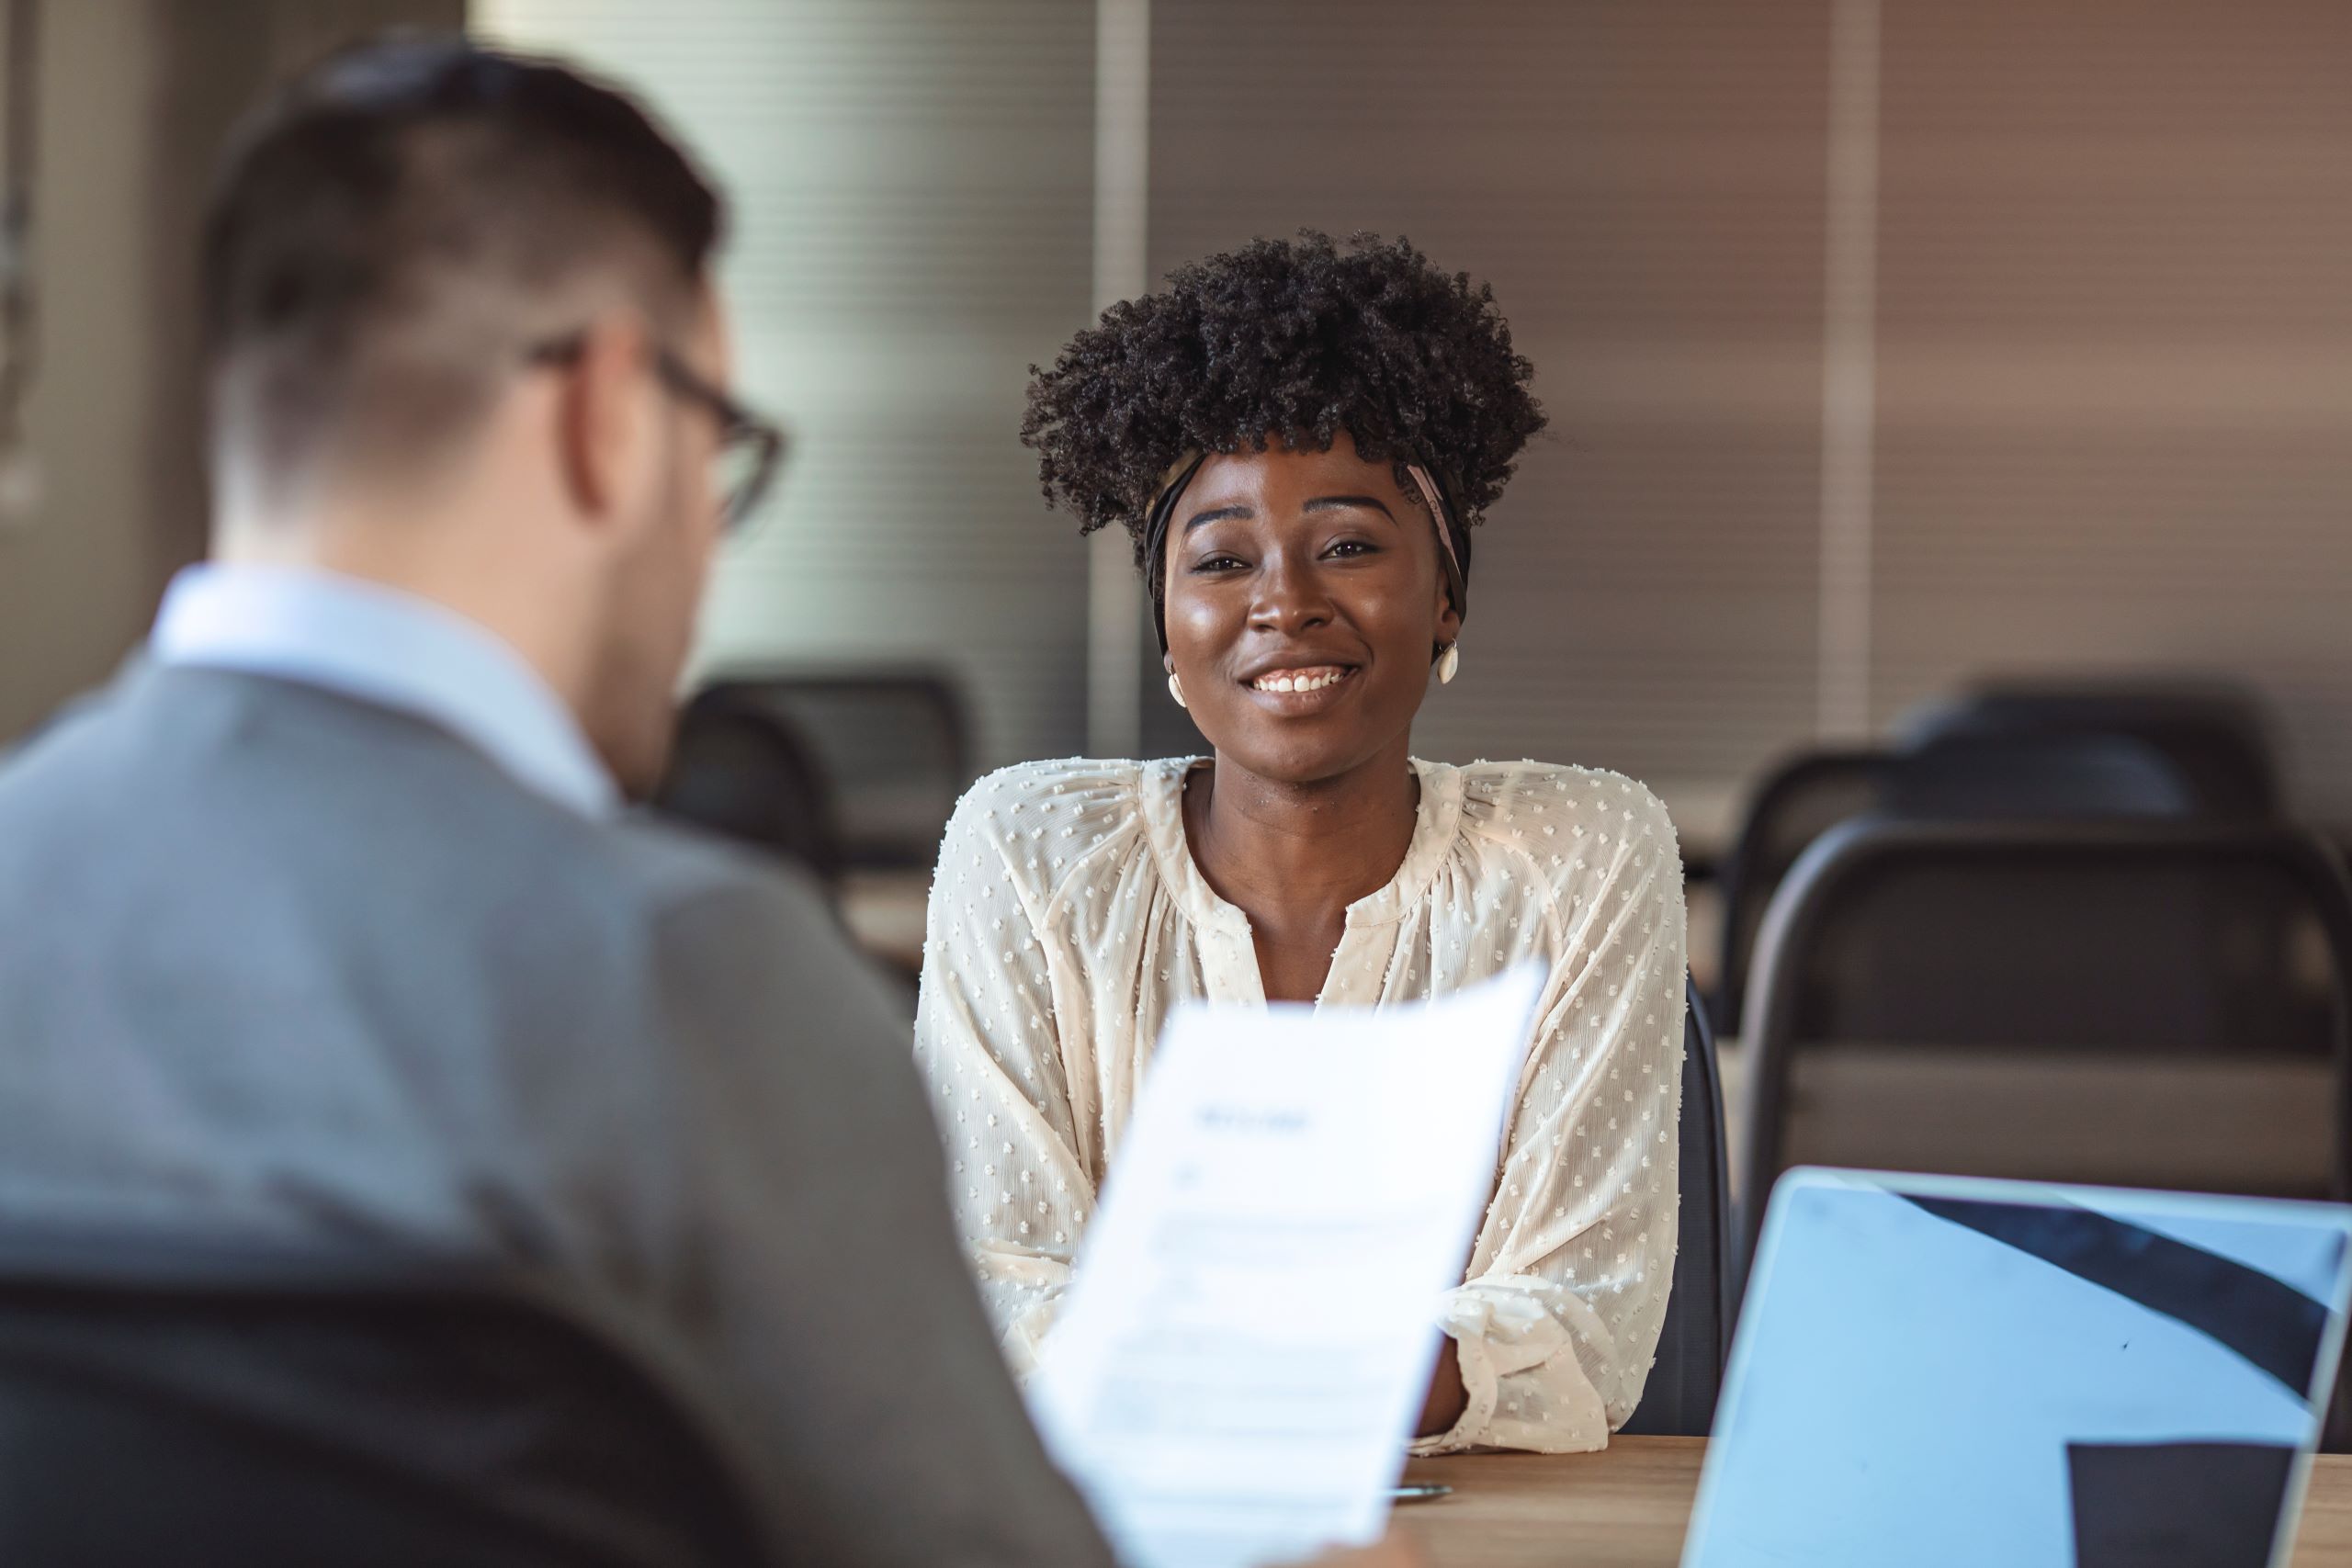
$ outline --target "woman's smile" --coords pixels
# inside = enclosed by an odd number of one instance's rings
[[[1262,671],[1242,682],[1264,708],[1282,716],[1299,716],[1325,711],[1344,698],[1352,689],[1351,683],[1359,668],[1352,664],[1284,665]]]

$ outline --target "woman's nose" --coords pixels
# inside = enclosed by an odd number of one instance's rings
[[[1333,619],[1332,604],[1312,565],[1276,558],[1259,575],[1259,592],[1251,606],[1250,622],[1252,629],[1292,635],[1328,624]]]

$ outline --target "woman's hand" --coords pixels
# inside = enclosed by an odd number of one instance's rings
[[[1416,1428],[1416,1436],[1424,1438],[1442,1434],[1453,1427],[1467,1407],[1467,1391],[1460,1371],[1457,1342],[1449,1335],[1443,1337],[1423,1410]]]

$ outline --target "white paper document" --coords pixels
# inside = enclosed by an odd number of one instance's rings
[[[1377,1539],[1432,1369],[1442,1294],[1459,1280],[1492,1184],[1543,976],[1532,965],[1430,1004],[1378,1010],[1187,1008],[1171,1018],[1030,1393],[1041,1428],[1132,1568],[1227,1568],[1297,1560],[1329,1546]]]

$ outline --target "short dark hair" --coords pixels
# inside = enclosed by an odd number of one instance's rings
[[[216,440],[234,439],[243,457],[276,473],[328,450],[347,457],[413,459],[471,426],[530,337],[572,325],[543,318],[565,309],[571,285],[599,272],[629,274],[639,306],[664,326],[690,311],[724,226],[721,200],[682,150],[626,95],[561,64],[481,49],[458,37],[390,36],[338,53],[293,81],[250,115],[232,137],[207,212],[202,242],[201,323]]]
[[[1292,241],[1261,240],[1176,268],[1159,291],[1110,307],[1096,325],[1075,335],[1049,370],[1034,367],[1022,439],[1038,452],[1046,499],[1076,513],[1085,532],[1117,523],[1130,529],[1145,572],[1146,516],[1174,466],[1193,453],[1262,450],[1270,441],[1327,448],[1343,428],[1365,457],[1396,465],[1400,488],[1413,495],[1403,465],[1424,464],[1437,474],[1466,527],[1498,499],[1523,446],[1546,420],[1528,388],[1533,367],[1514,347],[1489,287],[1437,267],[1408,242],[1357,233],[1344,243],[1310,230]]]

